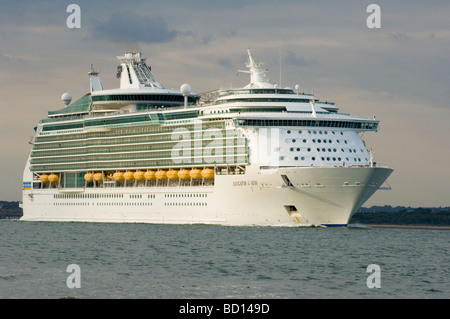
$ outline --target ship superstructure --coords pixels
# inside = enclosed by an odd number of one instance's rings
[[[320,225],[339,226],[346,225],[354,212],[384,183],[393,170],[375,164],[369,151],[360,136],[362,132],[378,130],[379,121],[340,114],[334,103],[320,101],[310,94],[300,93],[299,89],[281,88],[269,83],[262,62],[256,62],[248,50],[249,60],[246,73],[250,73],[250,83],[243,88],[212,91],[195,95],[188,84],[183,84],[179,90],[169,90],[157,81],[141,53],[128,53],[118,58],[117,76],[120,80],[120,89],[104,90],[97,71],[90,69],[90,92],[72,104],[70,93],[63,94],[64,108],[53,112],[37,126],[31,153],[24,171],[23,220],[173,223],[199,223],[229,225]]]

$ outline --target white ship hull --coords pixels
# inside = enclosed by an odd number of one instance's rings
[[[214,186],[148,187],[53,189],[24,190],[22,220],[35,221],[117,222],[179,224],[209,224],[241,226],[252,225],[264,226],[273,225],[311,225],[346,226],[354,213],[384,182],[393,170],[379,167],[293,167],[267,170],[248,169],[245,175],[220,175],[216,177]],[[288,177],[290,184],[283,180],[283,175]]]

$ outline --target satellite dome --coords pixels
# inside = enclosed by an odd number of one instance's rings
[[[188,84],[185,84],[181,85],[180,89],[181,93],[185,96],[190,94],[192,89],[191,90],[191,86]]]
[[[72,99],[72,95],[71,94],[66,92],[67,93],[65,93],[61,96],[61,100],[63,101],[66,106],[67,107],[70,103]]]

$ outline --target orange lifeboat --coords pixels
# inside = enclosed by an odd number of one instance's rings
[[[208,168],[206,168],[202,170],[201,174],[203,178],[208,179],[214,179],[214,169]]]
[[[44,174],[40,175],[40,181],[44,183],[48,183],[49,181],[49,176],[47,174]]]
[[[134,172],[130,171],[127,171],[123,176],[125,180],[129,181],[133,181],[134,179]]]
[[[162,170],[158,170],[160,171],[157,171],[155,175],[158,180],[167,180],[168,176],[167,178],[167,174],[166,171]]]
[[[98,172],[94,174],[94,179],[98,182],[103,181],[103,174],[99,172]]]
[[[117,181],[122,181],[124,180],[124,176],[122,175],[125,175],[121,172],[116,172],[115,174],[114,172],[113,178]]]
[[[88,182],[92,182],[93,180],[93,174],[89,172],[84,175],[84,179]]]
[[[189,174],[190,172],[190,170],[182,169],[178,172],[178,177],[181,179],[186,180],[191,178]]]
[[[147,171],[146,171],[144,175],[145,179],[150,180],[154,180],[156,179],[155,172],[156,171],[149,170]]]
[[[56,174],[53,173],[48,176],[48,181],[54,183],[60,182],[59,181],[59,176]]]
[[[143,180],[145,179],[144,174],[144,172],[140,171],[136,171],[134,174],[134,178],[137,180]]]
[[[177,170],[172,169],[167,172],[167,177],[171,180],[178,180],[179,178],[178,174],[178,170]]]
[[[189,174],[191,178],[196,179],[202,179],[202,177],[201,170],[199,169],[192,169]]]

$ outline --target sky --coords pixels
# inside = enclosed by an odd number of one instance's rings
[[[392,0],[388,1],[334,0],[309,1],[295,0],[232,0],[222,1],[192,0],[188,1],[116,0],[33,0],[0,0],[0,157],[2,180],[0,187],[0,200],[16,201],[21,199],[23,169],[31,148],[29,141],[39,120],[47,116],[47,112],[62,108],[61,94],[70,91],[75,101],[89,91],[88,73],[91,63],[98,70],[105,90],[120,87],[116,77],[117,57],[129,51],[142,52],[156,77],[167,88],[178,89],[185,82],[197,93],[223,88],[246,86],[248,76],[237,75],[237,70],[244,68],[247,58],[246,49],[250,48],[255,59],[263,61],[268,69],[270,82],[285,87],[301,86],[301,91],[314,94],[318,99],[335,102],[341,112],[368,118],[375,116],[380,122],[379,132],[366,132],[363,137],[368,147],[373,149],[375,161],[392,167],[394,171],[388,181],[392,191],[379,190],[364,206],[381,205],[424,207],[450,206],[450,17],[450,0],[417,1]],[[372,3],[379,4],[381,28],[369,28],[367,22],[373,18],[366,8]],[[80,28],[69,28],[66,21],[73,12],[66,12],[71,3],[80,7]]]

